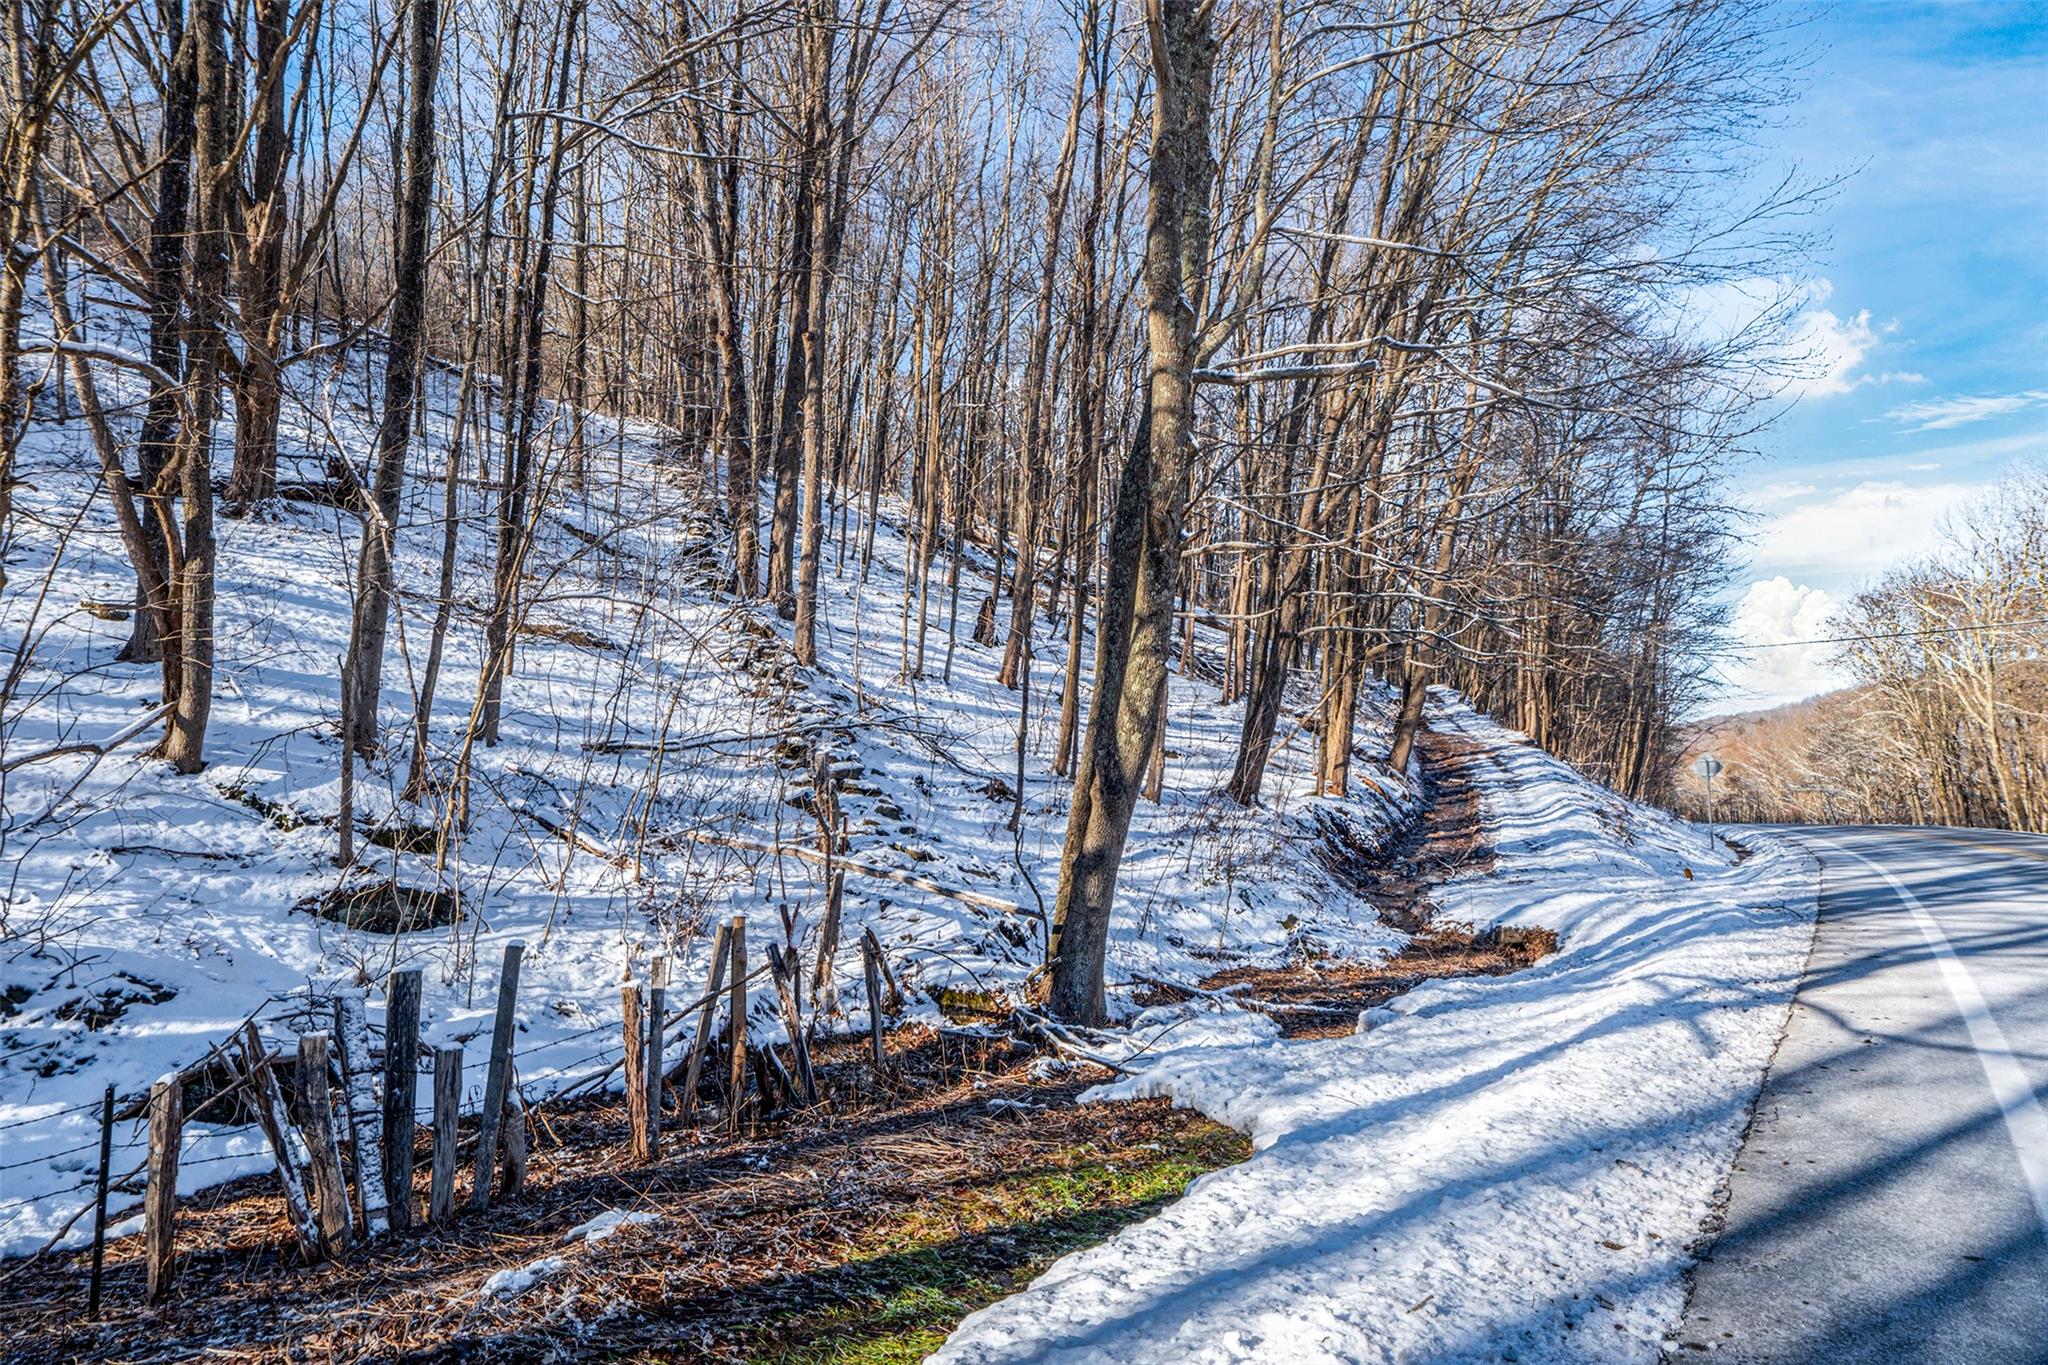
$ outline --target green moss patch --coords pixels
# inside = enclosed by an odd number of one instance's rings
[[[1063,1255],[1098,1243],[1174,1201],[1198,1175],[1246,1159],[1251,1149],[1244,1137],[1214,1125],[1200,1123],[1156,1142],[1106,1155],[1091,1142],[1056,1152],[1035,1169],[936,1194],[874,1230],[854,1258],[835,1270],[803,1277],[802,1306],[778,1316],[747,1343],[748,1358],[766,1365],[909,1365],[934,1351],[963,1317],[1021,1288]]]

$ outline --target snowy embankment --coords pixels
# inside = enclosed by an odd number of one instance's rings
[[[362,990],[375,1031],[391,970],[424,971],[423,1043],[465,1045],[465,1105],[479,1103],[500,954],[515,939],[526,944],[514,1053],[529,1101],[601,1074],[620,1057],[620,981],[667,955],[678,1005],[705,976],[713,926],[743,912],[756,945],[772,934],[814,958],[825,893],[814,863],[764,850],[816,847],[806,803],[816,752],[858,769],[840,793],[849,875],[836,979],[859,982],[859,933],[872,927],[918,1012],[943,988],[1014,996],[1041,963],[1070,785],[1050,772],[1069,631],[1060,619],[1035,631],[1019,801],[1019,695],[998,681],[1002,649],[971,638],[995,564],[982,548],[943,542],[922,592],[901,507],[885,498],[871,528],[860,503],[830,508],[817,669],[794,666],[785,621],[722,590],[728,534],[700,491],[723,482],[661,427],[588,417],[582,480],[567,471],[574,423],[550,405],[541,458],[546,511],[537,523],[500,743],[474,748],[469,825],[446,825],[442,798],[403,800],[409,716],[435,614],[446,463],[457,424],[457,377],[430,366],[398,531],[399,594],[380,717],[391,751],[356,770],[354,866],[338,869],[338,664],[348,642],[359,529],[355,516],[302,500],[219,521],[218,681],[204,773],[182,778],[146,755],[155,727],[100,759],[66,748],[122,734],[161,700],[159,670],[117,659],[130,623],[107,617],[134,592],[83,423],[47,389],[21,451],[9,591],[0,603],[0,659],[21,662],[16,688],[0,702],[0,1256],[86,1233],[104,1086],[131,1110],[156,1077],[194,1065],[252,1015],[273,1049],[332,1022],[335,993]],[[1198,676],[1171,681],[1164,800],[1140,808],[1109,957],[1114,1000],[1136,973],[1194,982],[1220,966],[1316,951],[1377,960],[1406,941],[1314,856],[1323,824],[1341,819],[1370,844],[1416,809],[1413,783],[1361,758],[1350,797],[1310,796],[1313,740],[1284,720],[1260,811],[1221,801],[1241,713]],[[284,480],[320,481],[334,458],[363,459],[379,416],[379,356],[356,347],[291,369],[280,448]],[[432,722],[433,773],[445,783],[474,704],[493,563],[492,494],[471,462],[455,488],[460,526],[454,611]],[[261,1131],[189,1104],[180,1192],[269,1169]],[[403,932],[349,926],[315,912],[327,897],[387,881],[452,898],[460,918]],[[98,377],[120,439],[133,441],[144,395],[131,371],[108,367]],[[496,403],[474,401],[466,449],[502,464]],[[115,1126],[113,1176],[140,1167],[142,1125]],[[821,1000],[828,1028],[861,1025],[858,988]],[[96,341],[143,347],[120,312],[94,318]],[[773,991],[758,992],[751,1031],[779,1038]],[[215,434],[216,479],[226,476],[233,426]],[[131,1178],[111,1200],[117,1223],[139,1198]],[[1360,747],[1384,744],[1368,716]]]
[[[1619,800],[1457,703],[1440,699],[1432,723],[1486,744],[1492,762],[1480,785],[1497,869],[1444,887],[1438,897],[1451,919],[1548,925],[1562,935],[1558,953],[1517,975],[1430,984],[1398,1000],[1368,1033],[1322,1042],[1281,1042],[1263,1017],[1182,1006],[1150,1012],[1127,1044],[1133,1075],[1093,1093],[1100,1098],[1165,1095],[1249,1132],[1257,1151],[1247,1163],[1206,1176],[1161,1215],[1056,1265],[1024,1291],[965,1320],[938,1361],[1210,1362],[1215,1361],[1656,1360],[1683,1309],[1682,1271],[1735,1151],[1809,947],[1816,880],[1808,857],[1769,841],[1735,864],[1697,829]]]

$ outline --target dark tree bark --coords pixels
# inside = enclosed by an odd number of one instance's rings
[[[186,25],[185,0],[162,0],[159,12],[168,51],[156,200],[150,236],[149,359],[163,375],[178,376],[184,368],[181,304],[190,212],[191,179],[197,97],[197,63]],[[151,385],[137,443],[139,467],[135,484],[144,502],[143,532],[153,574],[162,582],[170,581],[169,531],[174,528],[172,494],[163,481],[173,458],[179,417],[177,388],[159,381]],[[138,611],[120,657],[127,662],[163,662],[165,700],[174,700],[178,681],[176,661],[166,659],[160,625],[175,625],[176,601],[160,622],[158,613]],[[147,598],[138,587],[138,602]]]
[[[349,720],[344,742],[366,758],[377,751],[382,664],[394,583],[393,552],[424,349],[423,324],[432,223],[435,164],[435,93],[439,64],[439,0],[411,0],[412,67],[394,300],[385,354],[384,404],[377,436],[372,490],[365,506],[356,598],[345,683],[351,694],[344,711]]]
[[[197,182],[185,334],[185,416],[177,442],[174,468],[182,498],[181,554],[172,580],[177,613],[176,634],[165,651],[179,669],[177,694],[159,754],[185,775],[202,770],[215,660],[214,617],[216,551],[211,465],[213,429],[218,407],[219,360],[229,267],[229,198],[235,177],[223,0],[200,0],[193,12],[191,39],[198,73],[194,149]]]
[[[257,135],[249,172],[248,202],[243,209],[243,252],[237,317],[244,350],[233,384],[236,409],[236,445],[227,498],[230,511],[245,510],[275,495],[281,391],[278,352],[282,341],[284,318],[284,254],[287,213],[286,174],[293,150],[287,128],[286,73],[291,10],[289,0],[254,0],[257,88],[252,116]]]

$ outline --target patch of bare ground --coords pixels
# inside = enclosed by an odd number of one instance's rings
[[[1376,906],[1383,920],[1414,935],[1402,953],[1379,965],[1313,958],[1282,968],[1237,967],[1214,974],[1200,984],[1207,990],[1230,990],[1239,1000],[1272,1013],[1289,1038],[1323,1038],[1353,1032],[1359,1012],[1381,1004],[1431,979],[1516,972],[1555,950],[1556,936],[1545,929],[1479,933],[1437,922],[1432,890],[1451,876],[1489,872],[1495,859],[1482,822],[1475,767],[1488,760],[1483,746],[1458,737],[1426,731],[1418,743],[1423,761],[1426,804],[1425,814],[1375,866],[1351,860],[1336,869]],[[1173,999],[1176,992],[1162,985],[1154,998]]]
[[[627,1119],[615,1098],[536,1110],[527,1185],[517,1197],[439,1228],[397,1235],[318,1266],[295,1265],[273,1177],[251,1177],[180,1202],[178,1278],[165,1304],[144,1307],[139,1236],[109,1244],[104,1320],[85,1322],[86,1256],[52,1256],[0,1276],[4,1361],[520,1361],[574,1358],[679,1361],[867,1362],[922,1359],[964,1314],[1019,1287],[1064,1253],[1097,1242],[1175,1198],[1195,1176],[1249,1155],[1242,1137],[1163,1101],[1075,1107],[1073,1097],[1101,1072],[1085,1067],[1034,1080],[1032,1050],[1007,1038],[909,1027],[890,1036],[891,1080],[882,1083],[864,1060],[865,1039],[822,1042],[816,1059],[829,1104],[734,1137],[714,1126],[670,1135],[663,1159],[642,1167],[627,1161]],[[654,1215],[595,1242],[564,1243],[564,1232],[610,1209]],[[540,1265],[532,1285],[516,1293],[486,1293],[492,1275]]]

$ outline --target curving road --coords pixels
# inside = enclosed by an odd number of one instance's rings
[[[2048,1362],[2048,992],[2048,838],[1983,831],[1864,827],[1783,829],[1824,863],[1818,926],[1810,960],[1732,1177],[1724,1229],[1695,1272],[1686,1317],[1671,1358],[1755,1362]]]

